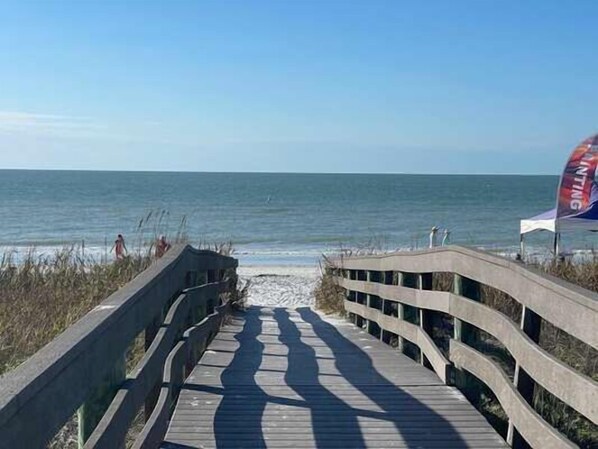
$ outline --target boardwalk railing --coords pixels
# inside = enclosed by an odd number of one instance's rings
[[[140,410],[145,410],[146,423],[134,444],[136,448],[157,447],[165,432],[170,413],[184,379],[190,372],[210,340],[218,331],[229,306],[225,296],[235,288],[237,260],[209,251],[202,251],[181,245],[173,248],[144,272],[108,298],[23,364],[2,378],[0,382],[0,448],[43,448],[78,410],[79,440],[87,448],[123,448],[130,427]],[[138,337],[144,338],[146,352],[131,373],[126,374],[125,354]]]
[[[598,295],[548,275],[542,274],[515,262],[479,251],[458,247],[448,247],[418,252],[406,252],[375,256],[356,256],[339,259],[333,271],[346,294],[345,308],[353,322],[388,342],[393,334],[397,337],[399,349],[404,350],[406,340],[418,347],[421,362],[434,370],[444,382],[463,386],[463,371],[472,374],[493,391],[509,418],[508,443],[519,448],[527,443],[535,448],[576,447],[540,417],[531,406],[535,385],[539,385],[594,423],[598,425],[598,383],[573,369],[540,347],[539,342],[541,325],[544,320],[598,350]],[[474,336],[480,330],[490,334],[504,346],[516,362],[513,382],[496,362],[472,347]],[[521,323],[516,323],[504,314],[480,302],[480,292],[483,285],[507,294],[521,306]],[[446,357],[432,339],[433,316],[439,312],[453,318],[455,331]],[[434,273],[450,273],[453,277],[453,292],[432,290]]]

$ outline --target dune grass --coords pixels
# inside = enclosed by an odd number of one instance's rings
[[[51,254],[39,255],[32,249],[16,263],[14,254],[8,253],[0,258],[0,375],[12,370],[48,343],[84,315],[151,265],[155,260],[151,240],[145,240],[142,247],[137,248],[122,260],[106,261],[104,257],[99,261],[90,256],[82,256],[81,248],[73,247],[63,248]],[[74,415],[49,444],[50,449],[76,449],[77,445],[77,419]],[[225,274],[237,287],[223,299],[231,302],[235,308],[242,308],[247,296],[249,283],[240,284],[234,272]],[[132,343],[127,353],[127,372],[131,372],[145,352],[144,344],[145,340],[142,332]],[[227,255],[233,255],[234,247],[230,242],[211,244],[202,241],[197,247]],[[143,414],[141,410],[133,423],[127,443],[128,448],[143,425]],[[184,239],[178,235],[174,242],[183,243]]]
[[[91,258],[84,258],[76,248],[65,248],[50,255],[36,256],[33,251],[29,252],[19,264],[15,264],[10,254],[5,255],[0,262],[0,340],[0,375],[15,367],[33,354],[111,294],[131,280],[150,265],[152,261],[150,253],[133,255],[112,263],[98,263]]]
[[[65,247],[48,254],[40,254],[33,248],[25,254],[6,253],[0,256],[0,376],[15,368],[109,296],[137,276],[154,262],[154,245],[159,235],[165,235],[170,243],[188,243],[185,217],[171,231],[169,224],[170,214],[163,209],[150,212],[139,221],[127,239],[128,255],[121,260],[114,260],[108,246],[98,258],[85,253],[83,246]],[[77,418],[75,414],[48,445],[50,449],[73,449],[77,447]],[[225,274],[237,288],[224,299],[232,302],[235,307],[242,308],[247,295],[248,283],[240,285],[235,272]],[[131,371],[145,353],[143,332],[132,343],[127,353],[127,372]],[[212,250],[224,255],[233,255],[234,248],[231,242],[213,243],[202,241],[196,246],[200,249]],[[127,448],[131,443],[135,434],[143,426],[143,414],[140,410],[127,440]]]
[[[85,253],[84,245],[64,247],[48,254],[38,254],[35,248],[31,248],[26,254],[4,253],[0,257],[0,375],[16,367],[110,295],[150,266],[154,258],[154,247],[159,235],[165,235],[170,243],[188,243],[185,215],[173,227],[170,223],[170,213],[163,208],[150,211],[136,223],[126,241],[129,250],[127,256],[121,260],[114,260],[107,244],[102,256],[96,257]],[[232,243],[211,244],[201,241],[200,246],[229,256],[234,250]],[[137,355],[133,349],[129,363],[134,362]]]
[[[315,305],[317,309],[327,314],[334,313],[345,315],[344,306],[343,304],[345,297],[344,289],[338,285],[334,278],[329,272],[330,269],[334,268],[334,261],[330,258],[323,256],[320,265],[320,272],[321,274],[314,289]]]

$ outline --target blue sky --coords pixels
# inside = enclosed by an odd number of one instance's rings
[[[0,1],[0,168],[225,171],[447,173],[559,173],[571,149],[582,139],[598,131],[598,26],[598,1],[437,1],[417,2],[363,0],[229,1],[16,1]]]

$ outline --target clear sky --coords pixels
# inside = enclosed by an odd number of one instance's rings
[[[0,1],[0,168],[232,171],[447,173],[559,173],[571,149],[582,139],[598,131],[598,1],[448,1],[305,0],[135,1]]]

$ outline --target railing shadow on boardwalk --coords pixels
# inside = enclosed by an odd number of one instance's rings
[[[213,420],[215,444],[218,449],[233,449],[241,446],[256,449],[266,448],[262,425],[262,417],[267,404],[273,402],[290,405],[282,398],[276,398],[269,395],[257,384],[255,376],[260,369],[264,355],[265,345],[257,339],[262,334],[262,307],[252,306],[248,312],[240,314],[234,317],[243,321],[243,329],[237,333],[224,330],[221,332],[232,334],[239,344],[230,363],[224,369],[220,377],[222,387],[216,387],[199,384],[185,383],[184,389],[210,393],[222,396]],[[173,442],[165,441],[162,447],[170,449],[187,449],[197,447]],[[249,410],[238,402],[242,396],[251,399],[251,409]],[[242,444],[238,440],[237,434],[231,431],[231,426],[244,434]],[[235,423],[235,419],[241,420]]]
[[[229,366],[222,372],[221,379],[223,390],[223,396],[215,415],[214,424],[214,431],[217,447],[223,449],[238,447],[238,443],[231,439],[231,417],[240,417],[245,410],[239,410],[237,398],[240,394],[245,395],[250,395],[252,400],[250,413],[244,413],[243,422],[239,425],[247,434],[249,439],[244,440],[244,444],[252,448],[266,448],[262,428],[262,416],[268,401],[268,396],[258,385],[255,379],[255,375],[259,370],[262,362],[265,345],[256,338],[262,333],[262,323],[258,313],[245,313],[243,329],[234,337],[240,344]],[[250,360],[249,365],[246,360]]]
[[[348,434],[352,436],[351,441],[343,440],[344,448],[365,448],[366,444],[360,429],[358,418],[353,408],[331,392],[319,382],[319,368],[315,348],[301,341],[301,331],[290,318],[288,311],[277,307],[274,311],[274,316],[280,330],[279,340],[288,347],[288,365],[285,377],[285,383],[304,399],[310,407],[313,435],[317,447],[330,446],[330,429],[331,417],[334,421],[335,425],[341,427]]]
[[[319,315],[307,307],[296,309],[303,320],[311,325],[313,331],[331,350],[334,356],[337,370],[353,387],[379,407],[383,413],[356,409],[338,398],[333,401],[339,406],[333,410],[328,409],[320,412],[315,401],[312,407],[312,421],[316,442],[325,437],[330,432],[324,420],[320,423],[319,416],[323,412],[327,417],[334,416],[336,423],[346,410],[350,412],[345,419],[347,432],[353,432],[355,439],[349,447],[366,447],[362,444],[363,438],[359,431],[358,416],[391,421],[408,447],[420,447],[422,443],[421,433],[401,424],[400,419],[386,417],[385,413],[393,413],[390,406],[404,400],[409,397],[411,409],[410,413],[427,415],[426,419],[434,429],[434,433],[444,435],[449,447],[468,447],[451,424],[431,409],[388,380],[376,370],[369,355],[341,334],[334,326],[321,319]],[[302,350],[294,351],[290,344],[287,375],[288,383],[293,384],[296,379],[295,371],[301,375],[301,381],[305,383],[307,375],[313,385],[318,385],[322,390],[326,390],[318,381],[319,372],[314,349],[301,341],[301,332],[291,320],[288,312],[283,309],[276,309],[275,316],[287,338],[291,337]],[[384,397],[373,393],[372,388],[362,382],[356,369],[356,358],[361,369],[366,368],[369,372],[371,383],[384,388]],[[308,388],[304,389],[300,386],[291,386],[308,402],[313,391]],[[343,357],[340,353],[348,348],[355,354],[351,358]]]
[[[240,445],[234,441],[234,433],[231,433],[231,419],[243,417],[243,422],[236,427],[241,428],[248,434],[250,439],[244,441],[244,445],[253,448],[266,448],[262,430],[262,415],[268,401],[268,396],[257,384],[255,376],[262,362],[265,346],[256,338],[262,333],[262,322],[259,317],[259,313],[246,313],[242,315],[243,328],[239,333],[221,331],[222,334],[226,333],[233,334],[239,345],[230,363],[221,374],[222,387],[217,387],[187,382],[183,387],[184,390],[191,390],[216,394],[222,396],[216,412],[213,424],[217,448],[228,449],[236,448]],[[239,395],[251,395],[252,401],[251,413],[242,414],[246,410],[240,411],[237,400]],[[161,449],[190,449],[198,447],[164,440]],[[251,360],[249,366],[244,362]]]
[[[428,447],[422,440],[421,432],[401,424],[392,405],[404,401],[409,394],[389,381],[376,371],[369,356],[356,345],[340,334],[336,328],[322,320],[319,316],[308,308],[297,309],[303,320],[312,327],[313,331],[332,352],[340,376],[345,378],[348,384],[374,403],[381,411],[368,410],[357,408],[337,396],[319,381],[321,375],[315,348],[302,341],[302,332],[291,319],[288,311],[283,308],[274,308],[273,316],[280,331],[279,341],[288,348],[288,363],[282,386],[287,386],[302,399],[296,399],[274,396],[265,392],[258,384],[255,377],[260,370],[264,356],[265,345],[257,339],[262,333],[262,319],[265,308],[255,306],[239,317],[244,321],[242,330],[233,337],[240,343],[230,363],[221,374],[222,388],[188,383],[183,388],[218,394],[222,396],[214,417],[214,435],[216,447],[222,449],[245,447],[256,449],[267,447],[264,432],[263,414],[268,404],[285,405],[310,410],[315,447],[364,448],[368,446],[361,431],[359,419],[365,418],[391,422],[407,447]],[[468,447],[451,425],[427,406],[410,397],[408,413],[425,414],[435,434],[442,434],[449,443],[446,447]],[[370,385],[363,385],[355,375],[355,363],[358,358],[358,364],[371,372],[371,383],[384,386],[384,395],[376,394]],[[179,443],[167,443],[168,449],[186,449],[190,447]],[[343,437],[338,440],[338,434],[331,434],[331,425],[336,429],[343,429]],[[240,397],[250,398],[250,410],[239,402]],[[355,353],[347,361],[339,352],[348,350]],[[305,435],[305,439],[311,439],[311,435]],[[441,443],[436,440],[434,447]]]
[[[221,375],[222,388],[198,384],[186,383],[182,389],[220,394],[222,398],[217,409],[213,423],[215,440],[217,448],[230,449],[239,447],[239,443],[235,441],[234,434],[231,430],[231,419],[242,418],[243,422],[236,425],[236,429],[241,429],[249,436],[243,442],[244,446],[255,448],[267,448],[262,431],[262,415],[270,397],[260,388],[255,379],[255,375],[261,366],[265,347],[257,338],[262,332],[262,323],[259,313],[246,313],[242,315],[244,323],[241,331],[235,334],[230,332],[239,343],[239,347],[235,352],[233,358]],[[247,409],[239,410],[238,399],[240,395],[251,395],[252,402],[251,413],[245,413]],[[179,443],[165,441],[161,447],[169,449],[189,449],[198,447]],[[250,360],[249,366],[246,360]]]

